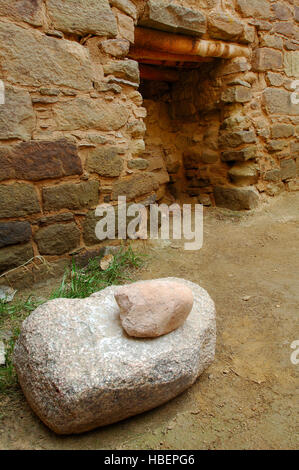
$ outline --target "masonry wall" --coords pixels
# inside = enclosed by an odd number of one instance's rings
[[[58,266],[74,255],[84,257],[86,252],[96,253],[100,246],[94,234],[95,222],[94,209],[101,202],[116,202],[118,195],[126,195],[129,200],[151,202],[163,197],[170,181],[170,190],[177,191],[176,180],[183,175],[188,193],[204,202],[236,209],[249,209],[255,207],[263,195],[276,195],[282,190],[297,190],[298,161],[299,107],[290,102],[291,84],[299,75],[299,5],[297,1],[244,0],[228,1],[198,0],[167,1],[93,0],[18,0],[14,1],[0,0],[0,78],[5,84],[5,104],[0,106],[0,274],[40,256]],[[184,72],[184,77],[172,90],[169,124],[171,130],[168,143],[161,154],[163,162],[155,166],[153,147],[144,143],[146,110],[139,92],[139,74],[138,63],[127,58],[137,22],[148,27],[249,45],[253,50],[252,59],[219,60],[205,65],[197,72]],[[41,269],[25,270],[33,278],[40,278]],[[158,22],[151,10],[158,4],[161,14]],[[160,133],[168,132],[161,115]],[[17,275],[2,277],[0,282],[8,282]],[[20,269],[18,276],[22,279],[25,271]]]

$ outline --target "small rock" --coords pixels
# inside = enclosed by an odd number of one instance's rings
[[[250,300],[251,297],[249,296],[245,296],[241,299],[244,301],[246,301]]]
[[[122,325],[127,334],[134,337],[157,337],[168,333],[176,329],[183,324],[191,311],[193,304],[193,296],[192,291],[188,287],[174,281],[152,280],[153,281],[138,282],[128,286],[120,287],[115,294],[115,298],[119,306]]]
[[[0,300],[2,300],[5,302],[11,302],[13,299],[17,291],[12,288],[8,286],[1,286],[0,289]]]
[[[114,257],[112,254],[107,254],[102,258],[100,262],[100,266],[103,271],[107,270],[111,265],[113,263]]]

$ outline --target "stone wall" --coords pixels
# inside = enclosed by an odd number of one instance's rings
[[[298,161],[299,105],[292,105],[290,99],[292,81],[299,77],[299,1],[241,0],[230,1],[208,0],[60,0],[0,0],[0,78],[5,84],[5,104],[0,106],[0,274],[40,256],[53,263],[90,252],[94,253],[101,247],[94,235],[95,222],[94,209],[101,202],[116,202],[118,195],[126,195],[129,200],[145,201],[161,200],[168,186],[176,198],[182,190],[206,204],[216,204],[234,209],[251,209],[264,194],[273,196],[283,190],[297,190]],[[128,58],[129,48],[134,41],[134,28],[137,23],[159,29],[249,45],[253,51],[252,59],[217,60],[203,65],[196,71],[184,71],[179,82],[159,95],[161,99],[144,100],[149,112],[148,118],[139,89],[139,64]],[[148,127],[145,146],[145,121]],[[10,274],[0,282],[10,280]]]

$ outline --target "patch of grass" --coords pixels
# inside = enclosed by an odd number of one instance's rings
[[[134,252],[130,246],[128,249],[121,248],[114,256],[110,266],[107,270],[103,271],[100,267],[101,257],[91,259],[85,268],[79,268],[73,260],[71,268],[66,271],[59,287],[52,292],[50,299],[62,298],[84,298],[106,287],[132,281],[132,276],[135,270],[143,266],[145,262],[145,255]],[[4,394],[13,391],[16,387],[17,383],[17,379],[12,360],[14,345],[19,335],[22,321],[34,310],[47,300],[40,301],[31,296],[24,300],[17,300],[7,303],[0,299],[0,330],[9,331],[10,335],[10,339],[6,341],[6,362],[5,366],[0,367],[0,393]]]
[[[71,269],[66,272],[60,285],[51,295],[51,299],[58,298],[85,298],[89,296],[93,293],[112,285],[117,285],[124,282],[128,282],[132,280],[131,275],[133,269],[140,268],[144,263],[145,259],[145,255],[134,253],[131,247],[126,250],[122,247],[114,256],[110,266],[105,271],[101,270],[100,265],[101,258],[97,257],[92,259],[85,268],[78,268],[73,261]]]

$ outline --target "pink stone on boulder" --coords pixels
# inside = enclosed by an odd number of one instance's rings
[[[148,337],[152,338],[164,335],[180,327],[185,321],[192,309],[194,300],[192,290],[187,286],[179,282],[166,280],[151,280],[138,282],[118,288],[115,294],[115,298],[120,310],[120,316],[123,328],[129,336],[145,338]]]

